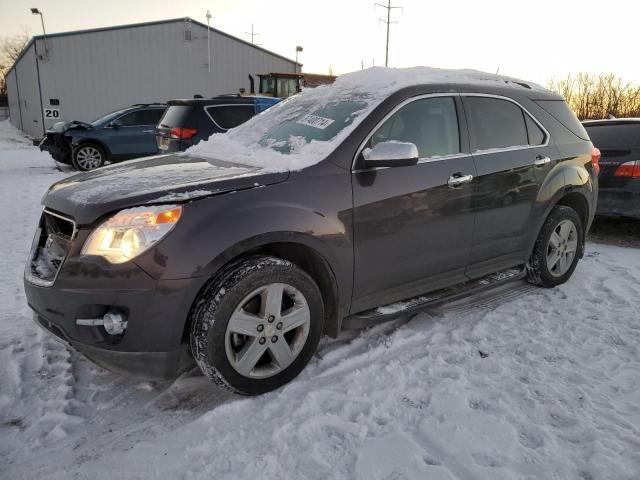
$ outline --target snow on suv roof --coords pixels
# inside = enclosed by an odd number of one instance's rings
[[[457,84],[491,86],[510,86],[523,89],[548,92],[548,90],[541,86],[534,83],[506,76],[469,69],[444,69],[428,67],[394,68],[375,67],[339,76],[333,86],[340,88],[350,87],[355,88],[362,92],[379,93],[387,96],[394,92],[403,88],[419,85],[434,84]]]
[[[187,153],[194,156],[214,158],[234,163],[260,167],[272,171],[299,170],[319,162],[333,151],[375,107],[394,93],[408,87],[433,84],[450,85],[475,85],[485,87],[507,88],[511,87],[525,92],[552,93],[541,86],[513,78],[474,70],[453,70],[424,67],[416,67],[400,69],[380,67],[375,67],[339,76],[334,83],[304,90],[299,94],[292,96],[225,134],[214,134],[207,140],[189,149]],[[300,124],[316,130],[308,135],[300,135]],[[287,131],[293,132],[289,137],[285,135]],[[325,131],[320,135],[317,129]],[[312,125],[313,121],[321,124]],[[294,127],[287,129],[287,125]]]

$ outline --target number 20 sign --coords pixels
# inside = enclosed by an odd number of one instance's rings
[[[47,119],[59,119],[60,117],[60,110],[57,108],[45,108],[44,111],[44,118]]]

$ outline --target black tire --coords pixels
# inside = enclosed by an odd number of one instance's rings
[[[527,278],[530,283],[547,288],[551,288],[566,282],[572,275],[582,254],[584,246],[584,232],[581,219],[577,212],[569,206],[555,206],[551,211],[546,220],[539,234],[534,247],[533,252],[526,266],[527,274]],[[572,223],[575,228],[575,236],[577,241],[575,253],[567,270],[560,274],[556,272],[555,274],[549,269],[547,259],[553,249],[550,243],[552,234],[559,228],[561,224],[568,222]]]
[[[322,334],[324,307],[321,294],[316,284],[310,276],[291,262],[269,256],[254,256],[236,263],[225,270],[200,293],[192,309],[190,316],[190,343],[193,356],[203,373],[217,384],[244,395],[259,395],[276,389],[292,380],[302,371],[314,354]],[[256,290],[275,282],[290,285],[303,295],[310,313],[310,319],[307,335],[301,350],[290,365],[272,376],[265,378],[251,378],[242,374],[233,367],[227,355],[226,342],[227,327],[232,315],[247,296]]]
[[[88,171],[96,169],[101,167],[105,164],[106,158],[106,154],[103,148],[97,144],[88,142],[79,145],[73,149],[71,157],[71,163],[76,170],[81,171]],[[84,152],[91,149],[92,149],[99,154],[99,160],[96,161],[95,166],[89,167],[77,157]]]

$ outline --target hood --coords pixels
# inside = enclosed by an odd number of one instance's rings
[[[81,121],[73,120],[74,121],[65,122],[63,121],[54,123],[49,129],[47,129],[46,133],[63,133],[69,130],[74,129],[81,129],[86,130],[94,128],[91,124]]]
[[[172,154],[145,158],[99,169],[67,178],[52,185],[43,198],[43,205],[58,212],[72,216],[79,225],[89,224],[105,214],[126,208],[148,204],[179,203],[227,192],[259,187],[281,182],[288,178],[289,172],[275,173],[266,173],[262,168],[233,164],[219,160],[207,159],[181,154]]]

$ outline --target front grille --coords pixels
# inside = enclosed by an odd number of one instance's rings
[[[69,251],[76,234],[76,226],[74,220],[44,209],[34,238],[30,255],[26,270],[26,277],[29,282],[47,287],[53,284],[62,265]]]

